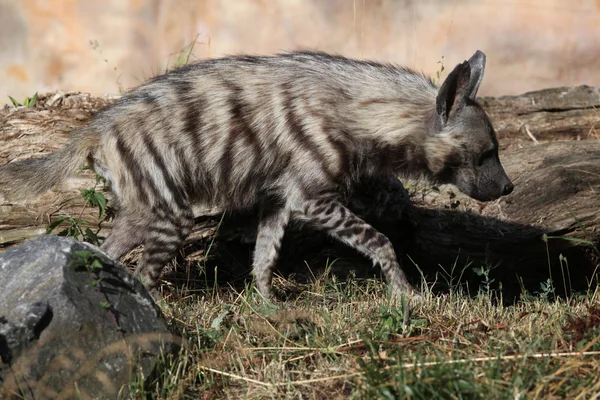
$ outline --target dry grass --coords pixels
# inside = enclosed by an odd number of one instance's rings
[[[191,293],[182,291],[167,293],[162,309],[187,342],[179,360],[165,369],[153,386],[143,389],[132,384],[134,398],[189,399],[231,399],[444,398],[590,398],[600,391],[600,304],[597,292],[592,292],[568,299],[547,300],[548,293],[526,296],[516,305],[505,305],[495,292],[483,289],[474,297],[455,292],[435,296],[425,286],[423,299],[406,304],[403,299],[391,299],[386,292],[387,286],[377,279],[337,281],[324,275],[310,285],[292,289],[301,293],[295,299],[275,303],[263,300],[252,288],[240,291],[222,286]],[[292,283],[278,278],[277,284],[289,290]]]

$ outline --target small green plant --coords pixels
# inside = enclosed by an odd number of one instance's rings
[[[540,283],[540,290],[537,294],[542,298],[548,300],[552,300],[556,298],[556,291],[553,282],[551,278],[549,278],[545,281]]]
[[[466,270],[471,266],[472,262],[468,261],[461,267],[458,266],[459,258],[458,254],[449,270],[449,271],[441,265],[438,265],[440,269],[439,274],[446,284],[451,293],[455,292],[460,294],[461,288],[461,284],[462,278]]]
[[[106,197],[100,192],[96,191],[96,187],[81,190],[81,195],[86,201],[86,205],[90,205],[92,207],[97,207],[99,210],[99,217],[101,217],[105,212],[107,201]]]
[[[439,65],[439,69],[437,70],[434,78],[432,78],[432,82],[435,84],[439,84],[441,81],[441,76],[443,72],[445,69],[443,61],[444,61],[444,56],[442,56],[440,60],[436,63]]]
[[[98,233],[99,229],[95,232],[90,228],[84,226],[89,224],[81,219],[86,207],[90,206],[99,210],[99,218],[105,214],[107,205],[107,200],[103,193],[99,192],[97,188],[100,183],[105,184],[105,179],[96,173],[96,181],[93,187],[81,190],[81,196],[85,199],[85,203],[78,217],[74,218],[70,216],[60,216],[54,221],[50,223],[46,230],[47,235],[51,233],[59,226],[63,229],[58,232],[58,236],[67,236],[96,245],[100,244]],[[89,165],[82,168],[89,169]]]
[[[12,103],[15,107],[19,107],[23,106],[28,107],[33,107],[36,105],[38,98],[38,94],[37,92],[30,98],[31,97],[26,97],[23,102],[24,103],[19,103],[16,99],[11,96],[8,96]]]
[[[497,268],[499,264],[494,266],[487,264],[479,267],[473,268],[473,271],[479,276],[483,278],[483,281],[481,282],[480,291],[487,295],[490,295],[492,291],[492,285],[496,280],[490,276],[492,271]],[[501,289],[501,283],[500,286]]]
[[[225,309],[220,312],[213,320],[210,325],[210,328],[205,330],[204,333],[209,342],[214,346],[220,340],[223,338],[225,331],[223,328],[223,323],[226,317],[231,314],[228,303],[223,305]]]
[[[386,340],[392,335],[402,332],[406,327],[407,322],[406,319],[407,315],[406,310],[399,309],[394,307],[380,306],[379,313],[379,323],[374,334],[374,339],[382,340]]]
[[[87,250],[75,251],[74,253],[76,257],[70,262],[70,266],[79,267],[85,267],[89,273],[95,273],[103,269],[102,263],[98,257],[91,251]]]
[[[174,63],[170,66],[170,58],[165,68],[165,73],[189,64],[193,51],[197,43],[199,33],[190,44],[186,46],[179,52],[175,54],[175,59]]]
[[[109,302],[105,301],[101,301],[100,304],[101,307],[105,309],[109,309],[111,306],[111,304]]]
[[[65,236],[70,237],[97,245],[99,244],[99,239],[96,232],[92,231],[89,227],[83,227],[88,223],[78,218],[74,218],[69,216],[59,216],[58,218],[49,224],[46,230],[46,234],[52,233],[59,225],[62,229],[58,232],[58,236]]]

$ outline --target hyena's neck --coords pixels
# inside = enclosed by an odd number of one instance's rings
[[[370,174],[382,174],[401,173],[430,176],[425,149],[433,138],[432,131],[433,119],[435,112],[435,102],[436,90],[430,83],[409,88],[405,87],[391,95],[379,96],[368,95],[360,99],[355,106],[356,113],[354,115],[355,132],[360,132],[361,138],[368,149],[365,162]]]

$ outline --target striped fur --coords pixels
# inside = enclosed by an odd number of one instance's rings
[[[291,219],[303,218],[380,263],[385,277],[398,292],[411,290],[388,239],[338,202],[340,192],[352,186],[361,175],[419,174],[441,183],[453,183],[472,197],[486,201],[510,192],[512,187],[499,162],[494,130],[475,98],[483,73],[486,57],[479,51],[470,60],[457,66],[440,88],[421,75],[397,66],[348,59],[323,53],[297,52],[270,57],[238,56],[199,62],[157,77],[124,95],[121,99],[96,115],[91,125],[76,133],[63,150],[37,159],[16,162],[0,167],[0,193],[9,200],[21,200],[49,189],[86,160],[110,184],[119,208],[114,224],[114,232],[102,246],[115,259],[142,243],[146,246],[138,271],[148,286],[156,285],[163,265],[172,258],[194,225],[191,205],[199,203],[236,211],[260,204],[261,214],[253,265],[258,290],[268,296],[272,274],[285,228]]]

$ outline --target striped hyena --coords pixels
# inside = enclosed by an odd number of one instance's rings
[[[252,270],[260,293],[269,295],[271,280],[284,232],[291,219],[304,219],[379,263],[384,275],[395,291],[412,291],[388,239],[339,203],[339,194],[363,176],[402,174],[421,174],[438,183],[453,183],[464,193],[483,202],[511,193],[513,187],[498,158],[498,145],[492,125],[475,98],[484,73],[485,55],[478,50],[469,60],[457,65],[439,88],[423,75],[402,67],[314,52],[294,52],[271,57],[235,56],[198,62],[149,80],[97,114],[90,125],[75,132],[63,149],[43,157],[9,163],[0,168],[0,194],[12,202],[45,192],[87,162],[110,183],[118,208],[112,233],[101,246],[115,260],[141,243],[146,247],[137,270],[147,286],[156,285],[162,269],[182,244],[193,226],[192,204],[202,203],[228,210],[239,210],[259,205],[260,217]]]

